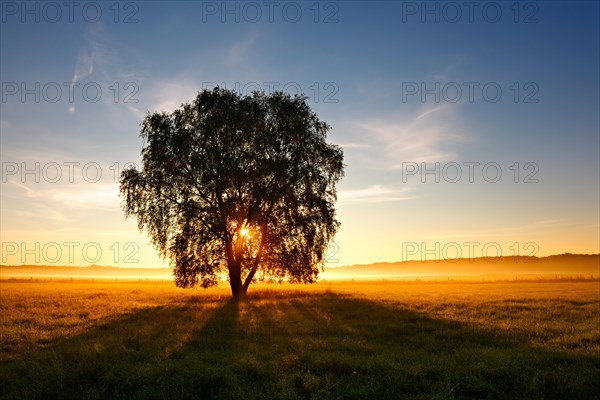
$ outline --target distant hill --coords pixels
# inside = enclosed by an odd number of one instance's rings
[[[600,276],[600,254],[590,255],[565,254],[543,257],[501,257],[493,262],[489,259],[481,258],[429,261],[382,262],[365,265],[357,265],[342,267],[326,267],[322,279],[400,279],[408,277],[430,277],[434,278],[447,277],[483,276],[498,277],[531,275],[538,276],[560,275],[565,276],[583,276],[588,277],[592,275],[596,277]]]
[[[434,279],[472,277],[508,278],[518,276],[548,277],[557,275],[573,277],[580,276],[588,277],[593,276],[597,278],[600,276],[600,254],[586,255],[567,253],[545,257],[501,257],[494,262],[484,258],[431,261],[380,262],[366,265],[356,265],[340,267],[326,267],[320,278],[327,280],[352,279],[408,279],[415,278]],[[124,268],[93,265],[85,267],[34,265],[1,265],[0,270],[0,279],[36,277],[35,278],[135,279],[172,280],[172,271],[168,268]]]

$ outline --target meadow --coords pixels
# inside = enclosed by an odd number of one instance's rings
[[[44,281],[1,280],[0,285],[0,398],[8,399],[420,399],[600,399],[600,284],[599,280],[491,282],[322,282],[310,286],[258,285],[250,288],[248,302],[231,302],[228,287],[205,290],[180,290],[172,282]]]

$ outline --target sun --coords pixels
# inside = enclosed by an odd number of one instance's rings
[[[242,228],[240,231],[240,235],[243,237],[250,236],[250,232],[248,228]]]

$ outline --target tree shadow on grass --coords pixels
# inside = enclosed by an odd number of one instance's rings
[[[247,303],[198,298],[187,303],[150,308],[55,344],[28,356],[25,360],[6,362],[0,365],[0,386],[3,398],[75,398],[180,399],[337,398],[375,399],[412,398],[433,399],[597,398],[600,393],[597,377],[600,373],[599,358],[569,355],[526,346],[524,337],[512,336],[453,321],[438,319],[397,306],[331,293],[290,292],[256,292]]]

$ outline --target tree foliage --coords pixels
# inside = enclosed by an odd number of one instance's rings
[[[214,286],[223,272],[227,272],[234,297],[242,297],[255,277],[296,282],[314,282],[325,260],[325,251],[339,227],[334,207],[337,197],[335,184],[343,177],[343,153],[341,147],[325,142],[329,127],[308,107],[306,96],[292,96],[277,91],[269,95],[256,91],[250,96],[242,96],[233,91],[216,88],[200,92],[195,100],[170,113],[149,113],[142,122],[140,135],[144,140],[141,169],[131,168],[122,171],[120,187],[126,217],[136,216],[140,230],[146,230],[160,254],[169,260],[174,272],[175,282],[178,287]]]

